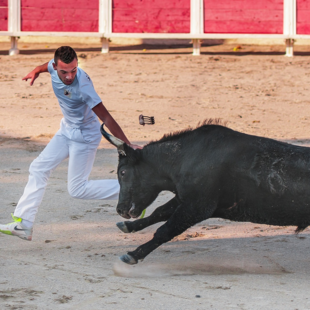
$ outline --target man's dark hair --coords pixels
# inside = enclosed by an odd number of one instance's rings
[[[69,46],[60,46],[55,52],[54,57],[54,61],[56,65],[59,59],[63,62],[67,64],[71,63],[74,59],[77,59],[77,55],[75,51]]]

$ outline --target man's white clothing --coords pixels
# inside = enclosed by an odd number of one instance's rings
[[[59,78],[56,70],[54,70],[52,64],[55,60],[51,60],[48,64],[48,70],[51,75],[52,86],[62,111],[66,123],[73,128],[83,128],[94,120],[97,120],[97,117],[91,109],[101,102],[100,98],[97,94],[90,78],[81,68],[77,68],[77,73],[75,79],[71,85],[65,85]]]
[[[29,179],[23,194],[18,203],[15,210],[14,215],[27,221],[34,222],[38,208],[42,201],[48,179],[55,168],[65,159],[69,157],[68,172],[68,189],[69,193],[72,197],[84,199],[118,199],[119,189],[119,184],[116,179],[106,180],[88,180],[95,158],[97,148],[101,140],[100,125],[99,121],[92,108],[101,102],[100,98],[97,94],[89,77],[82,69],[77,68],[77,72],[74,82],[70,85],[65,85],[59,78],[56,70],[54,70],[52,64],[55,60],[51,60],[48,64],[48,70],[51,75],[53,89],[58,100],[64,117],[61,121],[59,130],[39,156],[31,163],[29,170],[30,174]]]

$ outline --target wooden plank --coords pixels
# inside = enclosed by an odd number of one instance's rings
[[[204,26],[204,33],[246,33],[253,34],[257,33],[268,34],[283,34],[283,22],[267,21],[262,22],[244,21],[241,20],[237,22],[235,21],[205,21]]]
[[[76,8],[97,9],[99,10],[99,0],[65,0],[67,1],[59,0],[21,0],[21,7],[23,8],[27,7],[42,8],[56,8],[54,9],[61,8],[72,9]]]
[[[297,23],[310,24],[310,10],[298,10],[297,13]]]
[[[166,33],[179,33],[190,32],[190,21],[185,21],[181,20],[175,21],[161,21],[151,20],[148,22],[148,26],[149,30],[143,32]],[[187,31],[183,30],[187,29]]]
[[[62,37],[103,37],[103,35],[98,32],[65,32],[67,31],[60,32],[56,32],[50,31],[46,32],[42,31],[26,31],[20,32],[14,32],[13,33],[9,32],[0,32],[0,35],[3,35],[4,33],[8,33],[8,35],[13,36],[17,36],[21,37],[22,36],[43,36]]]
[[[0,31],[8,31],[8,8],[4,6],[2,7],[0,7]],[[0,1],[0,5],[5,3],[1,3]]]
[[[6,8],[1,8],[0,6],[0,20],[5,20],[7,23],[8,19],[8,9]]]
[[[205,5],[204,10],[204,16],[205,20],[204,25],[204,32],[209,33],[254,33],[275,34],[279,34],[283,33],[283,0],[236,0],[232,1],[228,0],[220,0],[214,1],[208,0],[204,0]]]
[[[283,10],[283,0],[229,0],[204,0],[204,5],[205,11],[206,11],[210,9],[234,9],[238,8],[247,9],[253,9],[257,10],[264,9],[272,10],[274,9],[279,10]]]
[[[297,16],[296,17],[296,33],[298,34],[309,35],[310,33],[310,1],[308,0],[297,0],[296,3]]]
[[[297,10],[296,33],[299,34],[310,34],[310,18],[309,20],[310,14],[310,10],[306,10],[300,11],[302,10]]]
[[[173,22],[169,21],[165,22],[153,21],[141,21],[136,23],[131,21],[125,21],[121,23],[113,23],[112,28],[112,32],[129,33],[190,33],[190,21],[177,21]]]
[[[62,9],[62,16],[64,20],[80,20],[97,21],[98,24],[99,16],[99,11],[95,9],[71,9],[73,10]]]
[[[310,10],[310,1],[308,0],[297,0],[296,3],[297,13],[298,11],[299,10]]]
[[[190,33],[190,0],[172,0],[168,1],[164,0],[113,0],[112,19],[112,26],[113,32],[130,33],[143,33],[148,32],[161,33],[165,33],[169,32],[174,33]]]
[[[283,11],[271,10],[246,10],[237,8],[235,9],[224,9],[218,10],[220,9],[206,11],[204,16],[205,20],[211,21],[214,20],[233,20],[237,21],[242,20],[264,21],[278,21],[283,22]]]
[[[42,10],[41,8],[22,8],[21,15],[23,20],[53,20],[58,19],[59,21],[78,20],[85,20],[98,21],[99,16],[98,15],[98,10],[92,9],[62,9],[46,8]]]
[[[57,19],[53,20],[22,20],[21,27],[22,31],[57,31],[64,32],[62,31],[69,32],[98,32],[98,21],[72,21],[62,22]]]
[[[5,20],[0,20],[0,31],[8,31],[8,22]]]
[[[296,30],[297,34],[302,35],[310,35],[310,24],[299,24],[298,26],[297,24]]]
[[[8,31],[8,8],[6,7],[0,7],[0,31]]]
[[[98,32],[99,7],[99,1],[89,0],[68,0],[64,1],[56,0],[51,1],[47,0],[36,1],[30,0],[21,0],[21,15],[22,19],[21,26],[21,31],[58,31],[79,32],[77,31],[86,32]]]
[[[113,0],[112,3],[112,8],[130,8],[139,9],[158,8],[190,8],[190,0],[168,0],[170,1],[164,0]]]
[[[113,23],[112,31],[116,33],[155,33],[153,34],[160,33],[167,33],[171,34],[176,33],[190,33],[190,21],[173,21],[175,22],[169,21],[142,21],[137,23],[130,21],[125,21],[121,23]]]
[[[172,21],[181,20],[190,20],[190,9],[152,9],[145,11],[144,9],[143,11],[128,9],[114,9],[113,12],[113,21],[127,21],[134,20],[132,21],[141,20],[168,20]]]

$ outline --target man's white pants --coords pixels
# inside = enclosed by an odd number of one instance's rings
[[[95,159],[96,151],[101,139],[101,135],[95,134],[95,141],[88,143],[70,139],[59,130],[39,156],[31,164],[29,170],[30,173],[28,182],[25,188],[24,192],[17,205],[13,216],[15,216],[31,222],[34,222],[38,208],[42,201],[47,182],[53,170],[65,159],[69,157],[68,174],[68,191],[71,196],[75,198],[86,199],[118,199],[120,187],[117,179],[99,180],[88,180]]]

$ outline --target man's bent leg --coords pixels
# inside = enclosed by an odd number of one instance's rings
[[[92,169],[99,141],[92,143],[80,143],[71,141],[69,149],[70,154],[69,157],[68,186],[68,190],[70,195],[75,198],[86,199],[109,199],[111,200],[118,199],[120,187],[118,180],[114,179],[98,180],[88,180],[88,178]]]
[[[63,136],[58,132],[52,139],[42,152],[32,163],[29,169],[30,175],[26,186],[24,192],[17,205],[14,214],[14,216],[33,223],[39,206],[43,198],[48,179],[53,171],[63,160],[67,158],[69,154],[67,142],[67,138]]]

